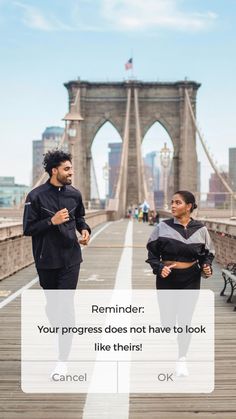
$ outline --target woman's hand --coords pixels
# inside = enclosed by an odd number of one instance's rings
[[[203,270],[204,274],[206,277],[210,277],[212,274],[212,270],[210,265],[204,264],[203,266]]]
[[[164,267],[161,272],[161,277],[166,278],[171,272],[171,268],[177,265],[175,264],[171,264],[173,265],[165,266]]]

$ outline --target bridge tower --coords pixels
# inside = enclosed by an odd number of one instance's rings
[[[141,143],[148,129],[157,121],[164,127],[172,140],[174,151],[173,159],[174,171],[174,189],[187,189],[197,193],[197,171],[196,130],[192,120],[186,98],[186,88],[195,115],[196,112],[196,102],[197,90],[201,85],[193,81],[182,81],[170,83],[164,82],[145,82],[134,80],[129,80],[122,82],[93,82],[77,80],[65,83],[69,96],[69,112],[66,117],[69,122],[69,132],[74,132],[74,137],[71,142],[73,149],[75,175],[73,184],[80,189],[86,201],[90,199],[90,180],[91,148],[95,135],[105,122],[109,121],[117,130],[123,141],[123,166],[121,163],[119,198],[123,203],[119,210],[124,211],[131,204],[136,204],[146,197],[146,192],[142,170]]]

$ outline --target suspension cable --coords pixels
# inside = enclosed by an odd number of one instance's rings
[[[193,110],[190,100],[189,94],[187,89],[185,89],[185,94],[192,119],[198,135],[203,148],[212,167],[215,172],[229,193],[236,199],[236,195],[235,193],[221,174],[215,163],[211,157],[204,140],[198,127],[198,126]]]
[[[120,163],[120,167],[117,185],[114,199],[110,198],[109,201],[108,209],[117,211],[121,210],[121,202],[122,204],[122,212],[126,211],[126,203],[127,183],[127,179],[128,157],[129,135],[130,106],[131,100],[131,88],[127,88],[127,95],[126,112],[124,130],[122,149]],[[120,196],[122,192],[122,197]],[[122,198],[122,203],[121,201]]]
[[[135,111],[136,133],[136,146],[137,152],[138,174],[138,190],[139,194],[138,198],[140,203],[142,201],[142,197],[141,195],[142,193],[141,188],[143,184],[144,199],[148,199],[148,195],[149,195],[147,186],[146,177],[144,171],[144,164],[141,152],[141,136],[140,119],[139,112],[138,95],[138,91],[136,87],[134,90]],[[152,204],[151,201],[150,204]]]

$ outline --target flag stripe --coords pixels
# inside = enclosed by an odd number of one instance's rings
[[[128,70],[133,68],[133,59],[131,58],[126,62],[125,67],[125,69]]]

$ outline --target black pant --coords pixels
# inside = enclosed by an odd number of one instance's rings
[[[143,222],[148,222],[148,213],[147,212],[143,212]]]
[[[156,279],[156,288],[159,289],[200,289],[201,279],[201,269],[196,262],[194,265],[188,268],[184,269],[173,269],[168,277],[164,278],[157,276]]]
[[[37,269],[39,277],[40,286],[45,290],[46,303],[45,310],[51,326],[56,327],[68,327],[73,327],[75,323],[74,300],[74,291],[63,292],[59,291],[54,292],[51,290],[75,290],[77,285],[80,267],[80,264],[78,264],[67,268],[51,269]],[[65,361],[68,359],[71,348],[73,335],[69,334],[62,336],[60,332],[58,335],[58,347],[54,357],[60,361]]]
[[[69,267],[64,267],[56,269],[37,269],[40,284],[43,289],[76,289],[77,286],[80,267],[80,263]]]
[[[170,275],[165,278],[157,277],[156,282],[156,286],[157,290],[196,290],[197,291],[185,296],[184,291],[180,294],[172,292],[161,294],[157,291],[157,295],[159,306],[161,322],[163,326],[174,327],[176,324],[185,330],[186,324],[190,326],[196,304],[198,299],[200,286],[201,278],[201,269],[197,263],[186,269],[173,269]],[[177,335],[179,357],[186,356],[188,351],[191,340],[191,335],[184,332]]]

